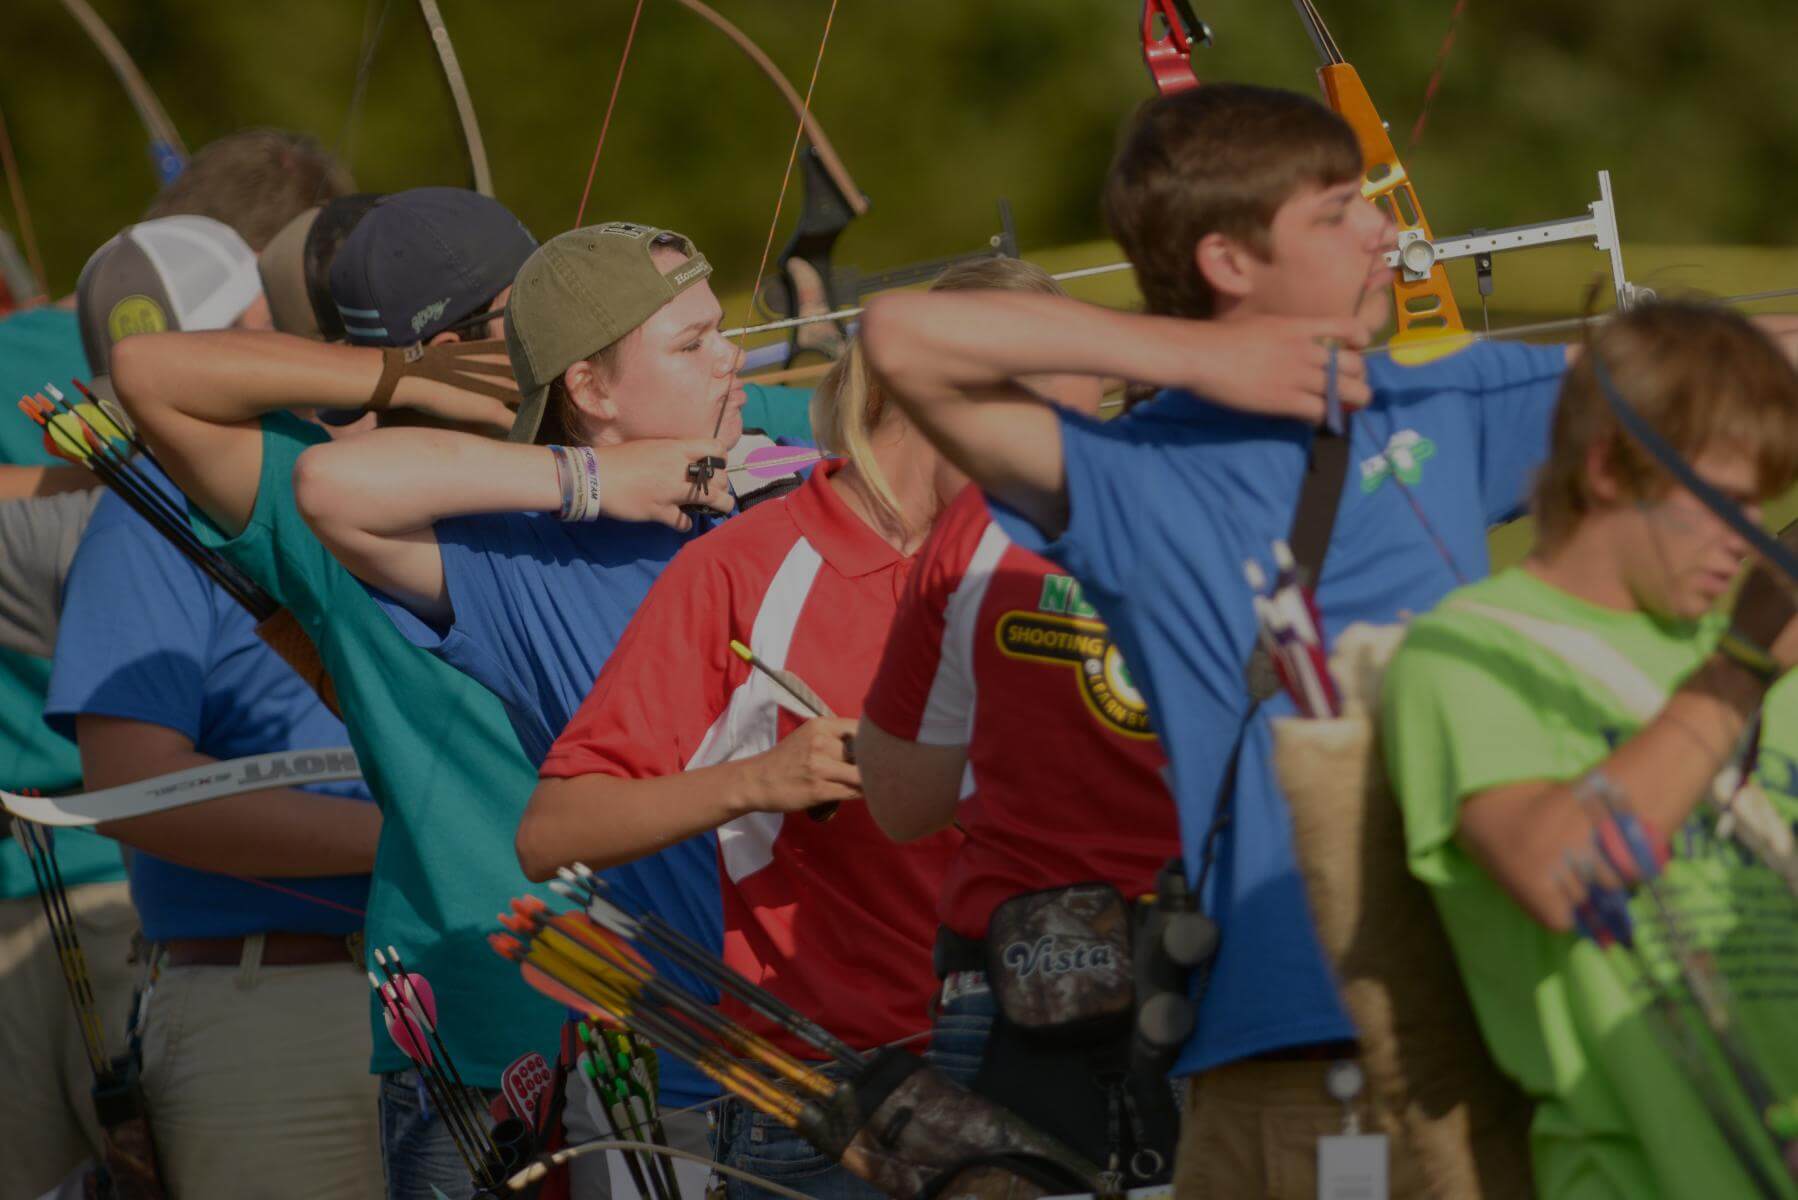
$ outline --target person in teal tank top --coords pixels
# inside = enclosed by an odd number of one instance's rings
[[[1536,1188],[1544,1198],[1798,1196],[1791,1142],[1798,1086],[1798,876],[1790,837],[1798,807],[1798,695],[1786,675],[1798,661],[1798,609],[1776,567],[1757,565],[1729,611],[1719,609],[1751,547],[1621,428],[1600,386],[1595,359],[1617,392],[1710,484],[1758,520],[1761,505],[1798,481],[1798,377],[1769,338],[1734,313],[1671,303],[1636,310],[1609,323],[1567,377],[1555,419],[1550,459],[1536,483],[1537,546],[1524,564],[1455,592],[1411,626],[1384,679],[1382,728],[1387,764],[1402,809],[1411,872],[1432,892],[1492,1059],[1536,1103],[1529,1137]],[[1726,1018],[1744,1055],[1729,1063],[1694,1005],[1718,976],[1734,994]],[[1638,865],[1641,853],[1667,856],[1658,871]],[[1759,715],[1758,753],[1745,736]]]

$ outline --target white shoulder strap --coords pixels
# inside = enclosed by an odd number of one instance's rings
[[[1491,605],[1462,600],[1449,605],[1455,610],[1470,612],[1502,624],[1525,637],[1591,679],[1604,685],[1640,721],[1645,722],[1655,716],[1667,701],[1667,692],[1626,656],[1591,631]]]

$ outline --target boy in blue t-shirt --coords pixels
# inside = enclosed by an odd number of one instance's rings
[[[220,1196],[242,1190],[246,1163],[301,1193],[354,1197],[379,1196],[379,1143],[371,1112],[377,1089],[366,1071],[369,1039],[359,946],[381,818],[360,782],[312,789],[278,788],[101,824],[98,831],[131,847],[128,878],[153,965],[134,1035],[142,1040],[142,1077],[159,1165],[171,1192]],[[107,493],[89,522],[63,588],[62,618],[44,710],[51,727],[77,741],[85,785],[96,790],[257,753],[343,746],[348,734],[306,682],[257,636],[254,617],[117,494]],[[172,308],[171,319],[252,327],[264,319],[254,253],[233,230],[206,218],[180,217],[138,225],[97,252],[81,279],[81,312],[109,312],[124,292],[155,294]],[[141,463],[138,474],[177,512],[185,501],[161,472]],[[90,359],[104,369],[107,334],[88,330]],[[304,1137],[295,1137],[295,1115],[303,1113]]]
[[[378,1196],[379,1149],[373,1117],[376,1089],[366,1067],[370,1047],[360,938],[380,820],[360,783],[271,790],[101,826],[101,831],[138,848],[127,860],[132,900],[159,963],[159,978],[141,1017],[144,1082],[162,1167],[168,1184],[203,1196],[236,1186],[244,1161],[327,1195]],[[270,751],[343,746],[348,733],[305,682],[256,636],[253,617],[115,495],[106,495],[88,526],[65,587],[63,618],[44,712],[54,728],[77,739],[90,788]],[[312,1130],[303,1143],[288,1135],[297,1104]],[[157,475],[172,504],[181,498]]]
[[[1222,932],[1195,1028],[1174,1069],[1189,1078],[1175,1185],[1199,1195],[1315,1196],[1316,1139],[1344,1131],[1345,1107],[1324,1089],[1329,1062],[1355,1057],[1354,1035],[1313,932],[1291,846],[1287,812],[1271,769],[1269,719],[1291,709],[1282,696],[1252,713],[1244,673],[1256,637],[1245,560],[1272,570],[1271,543],[1287,536],[1331,381],[1351,409],[1348,473],[1318,594],[1328,636],[1354,621],[1391,622],[1487,571],[1486,528],[1517,514],[1546,447],[1549,416],[1568,354],[1560,347],[1482,345],[1413,370],[1330,347],[1363,344],[1388,315],[1392,222],[1361,195],[1361,154],[1350,127],[1321,105],[1293,93],[1243,85],[1211,85],[1144,105],[1107,182],[1106,218],[1133,262],[1152,316],[1108,312],[1053,298],[896,295],[875,300],[863,327],[870,360],[918,425],[987,490],[1008,533],[1074,572],[1123,649],[1168,753],[1189,880],[1211,861],[1201,901]],[[1159,397],[1106,424],[1038,402],[1019,380],[1056,372],[1119,376],[1162,386]],[[1241,732],[1235,788],[1219,796]],[[1230,818],[1208,839],[1221,802]]]

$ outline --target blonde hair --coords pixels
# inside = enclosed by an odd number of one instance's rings
[[[908,527],[896,495],[874,457],[872,439],[888,420],[899,419],[869,372],[858,338],[852,338],[847,348],[812,394],[809,410],[813,438],[822,452],[847,459],[866,480],[879,516],[901,530]],[[960,263],[944,271],[929,287],[930,292],[1005,291],[1065,296],[1065,290],[1043,269],[1023,259],[997,256]]]
[[[1606,465],[1630,500],[1654,500],[1673,486],[1673,480],[1622,428],[1599,387],[1594,364],[1601,361],[1615,388],[1645,421],[1688,461],[1714,449],[1735,449],[1753,458],[1760,495],[1770,496],[1790,485],[1798,471],[1798,375],[1769,337],[1739,313],[1695,301],[1659,301],[1614,318],[1588,340],[1585,352],[1564,377],[1551,431],[1549,457],[1536,482],[1532,503],[1541,550],[1552,550],[1568,538],[1581,519],[1597,507],[1586,464],[1592,447],[1603,446]]]

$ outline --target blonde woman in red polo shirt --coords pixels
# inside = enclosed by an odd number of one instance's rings
[[[741,516],[680,551],[654,585],[580,709],[549,753],[517,837],[526,874],[541,879],[574,860],[600,868],[629,861],[706,830],[717,828],[727,962],[863,1050],[927,1034],[935,899],[959,835],[949,831],[899,847],[869,817],[847,747],[914,557],[937,516],[966,482],[871,384],[858,348],[853,347],[813,396],[812,425],[821,446],[837,458],[819,465],[800,489]],[[720,1159],[824,1200],[878,1195],[802,1139],[733,1103],[722,1112],[718,1132]],[[743,641],[770,665],[798,673],[840,717],[801,721],[778,707],[769,681],[730,651],[731,640]],[[1058,291],[1042,271],[1015,260],[992,260],[952,271],[938,288]],[[738,1005],[731,1013],[802,1056],[816,1055]],[[844,804],[829,822],[808,821],[800,812],[827,801]],[[732,1180],[731,1200],[755,1195],[754,1187]]]

